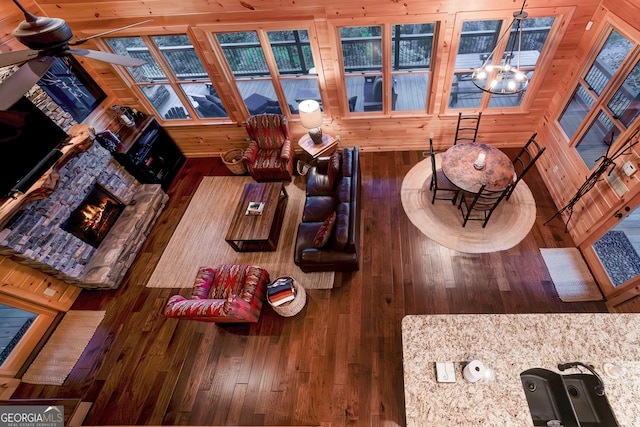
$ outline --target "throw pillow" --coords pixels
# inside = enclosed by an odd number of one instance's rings
[[[316,248],[320,248],[324,246],[328,241],[334,226],[336,219],[336,213],[332,212],[329,216],[322,224],[316,233],[312,243],[312,247]]]
[[[328,183],[331,189],[334,189],[336,181],[340,171],[340,154],[336,150],[330,157],[328,167]]]

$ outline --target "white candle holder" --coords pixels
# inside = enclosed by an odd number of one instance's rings
[[[486,156],[484,152],[480,152],[477,158],[474,162],[473,165],[475,169],[480,170],[484,169],[486,164]]]

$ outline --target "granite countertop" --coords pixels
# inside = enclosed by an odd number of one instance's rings
[[[520,372],[532,368],[543,368],[558,372],[557,364],[576,361],[592,364],[604,380],[606,396],[620,426],[635,427],[640,426],[640,314],[568,314],[408,315],[402,321],[404,383],[407,426],[498,426],[503,427],[534,426],[520,379]],[[472,384],[463,379],[462,370],[467,362],[478,358],[494,376]],[[454,361],[456,383],[437,383],[435,367],[435,362]],[[627,373],[615,380],[604,373],[603,365],[606,361],[625,367]],[[574,368],[565,373],[578,373]]]

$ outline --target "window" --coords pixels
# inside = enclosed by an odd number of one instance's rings
[[[479,68],[494,50],[493,62],[497,64],[510,52],[506,52],[506,47],[512,45],[516,32],[516,23],[510,20],[495,20],[463,21],[461,30],[457,55],[455,60],[454,71],[448,106],[453,109],[467,108],[472,109],[480,109],[486,106],[490,108],[512,108],[520,106],[527,89],[517,94],[501,95],[487,93],[475,86],[471,79],[474,69]],[[538,59],[545,45],[554,22],[555,17],[541,17],[539,18],[527,18],[522,21],[522,42],[519,57],[512,58],[512,64],[519,64],[522,71],[526,73],[531,83]],[[513,24],[508,37],[501,39],[505,26]]]
[[[393,25],[392,30],[392,98],[391,103],[393,111],[421,110],[425,111],[427,107],[427,96],[429,88],[431,61],[435,26],[432,22],[428,24],[415,24]],[[401,92],[402,97],[398,96]]]
[[[89,75],[72,56],[65,56],[63,57],[56,57],[52,65],[42,78],[38,82],[38,86],[42,88],[61,108],[71,115],[76,122],[81,123],[106,97],[106,95]]]
[[[257,31],[220,33],[215,35],[234,77],[235,83],[250,115],[266,113],[279,114],[298,114],[297,104],[304,99],[315,99],[322,103],[307,30],[283,30],[265,32],[268,42],[263,46]],[[269,69],[267,55],[275,61],[275,69]],[[286,100],[286,107],[279,102],[282,97]]]
[[[340,33],[348,104],[353,105],[350,109],[354,111],[382,111],[384,91],[383,90],[382,69],[382,26],[369,26],[367,27],[351,27],[341,28]]]
[[[578,81],[576,88],[566,105],[558,120],[561,127],[569,139],[575,142],[576,150],[590,170],[607,151],[621,133],[628,129],[640,112],[640,62],[629,68],[637,58],[632,59],[630,54],[636,45],[631,40],[615,29],[610,29],[593,62]],[[621,83],[615,84],[620,74],[624,76]]]
[[[213,85],[188,36],[179,35],[109,38],[105,40],[115,53],[145,60],[147,64],[134,68],[127,68],[136,85],[156,111],[159,116],[165,120],[189,119],[196,117],[203,119],[227,118],[228,114]]]
[[[280,82],[291,114],[298,114],[297,106],[302,100],[311,99],[318,101],[322,110],[322,101],[307,30],[288,30],[286,31],[271,31],[267,32],[271,50],[277,65]]]
[[[389,99],[390,111],[405,111],[426,110],[430,76],[435,24],[426,22],[425,24],[405,24],[389,25],[390,32],[386,33],[384,26],[344,27],[340,29],[340,36],[348,106],[351,112],[383,112],[384,100]],[[383,49],[383,34],[389,34],[391,38],[391,51],[386,53]],[[384,78],[390,79],[389,89],[385,89]],[[389,72],[384,68],[387,63],[391,64]],[[389,61],[382,61],[385,54],[389,56]]]
[[[55,319],[57,312],[53,310],[34,303],[13,297],[7,294],[0,293],[0,318],[3,324],[3,334],[0,340],[0,377],[12,377],[17,374],[35,348],[39,339],[45,335],[47,330]]]

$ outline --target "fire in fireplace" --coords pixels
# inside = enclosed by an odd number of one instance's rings
[[[72,213],[67,221],[62,225],[62,229],[70,233],[94,247],[97,248],[105,237],[122,212],[125,206],[113,195],[104,188],[100,184],[96,183],[85,199]]]

